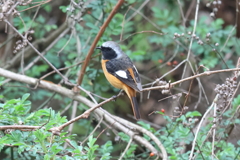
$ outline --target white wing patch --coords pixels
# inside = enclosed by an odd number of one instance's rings
[[[127,79],[128,77],[127,78],[127,73],[125,71],[121,70],[114,72],[120,77]]]

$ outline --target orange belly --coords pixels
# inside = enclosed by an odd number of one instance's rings
[[[101,62],[102,66],[102,68],[105,75],[105,76],[111,85],[117,88],[122,89],[123,89],[123,82],[122,82],[114,76],[112,74],[108,73],[106,67],[106,62],[109,60],[102,60],[102,64]]]

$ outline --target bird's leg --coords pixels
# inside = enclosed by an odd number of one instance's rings
[[[112,95],[113,101],[117,101],[116,100],[119,96],[123,94],[123,90],[121,90],[117,95],[113,95],[113,97]]]
[[[117,97],[121,95],[123,95],[123,90],[120,90],[119,95],[118,93]]]

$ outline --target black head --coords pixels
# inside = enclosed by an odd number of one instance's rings
[[[101,45],[103,46],[97,47],[96,48],[96,49],[100,49],[102,53],[103,57],[103,59],[111,60],[112,59],[121,57],[122,53],[123,54],[121,49],[118,44],[112,41],[108,41],[106,42],[105,42]]]

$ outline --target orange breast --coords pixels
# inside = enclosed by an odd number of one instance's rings
[[[112,74],[108,73],[106,67],[106,62],[109,60],[102,60],[101,65],[102,63],[102,68],[105,75],[105,76],[111,85],[117,88],[122,89],[123,89],[123,82],[122,82],[114,76]]]

